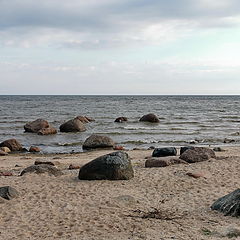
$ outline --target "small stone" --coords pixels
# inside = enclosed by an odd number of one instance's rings
[[[178,158],[180,157],[171,156],[167,156],[169,157],[160,157],[162,158],[156,157],[151,157],[146,160],[145,165],[146,168],[159,167],[164,167],[177,164],[187,164],[186,162],[180,159]]]
[[[205,176],[204,173],[198,172],[193,173],[195,172],[187,172],[186,175],[191,177],[196,178],[204,177]]]
[[[12,200],[10,199],[15,198],[19,196],[19,194],[17,190],[16,189],[9,186],[3,186],[5,187],[0,187],[0,197],[5,198],[3,199]]]
[[[0,147],[0,151],[2,151],[6,153],[10,153],[12,151],[7,147]]]
[[[51,175],[58,176],[62,175],[63,174],[60,170],[53,166],[46,164],[41,164],[39,165],[33,165],[26,168],[20,173],[20,177],[21,176],[27,173],[34,173],[38,174],[47,173]]]
[[[112,149],[117,150],[125,150],[123,146],[114,146],[114,148]]]
[[[6,171],[0,171],[0,176],[13,176],[13,173],[11,172],[6,172],[8,171],[4,172]]]
[[[77,165],[70,164],[68,168],[69,170],[80,169],[81,167]]]
[[[214,146],[213,151],[217,152],[221,152],[226,151],[220,147],[215,147]]]
[[[29,150],[29,152],[40,152],[41,150],[39,147],[31,146]]]
[[[164,157],[171,156],[175,156],[177,155],[177,151],[175,147],[166,147],[162,148],[155,148],[152,154],[152,157]]]

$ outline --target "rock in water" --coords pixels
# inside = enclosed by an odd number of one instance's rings
[[[210,159],[211,158],[216,158],[215,152],[211,149],[204,147],[195,147],[191,149],[189,149],[185,151],[180,155],[180,159],[181,159],[189,163],[193,163],[197,162],[206,161]]]
[[[103,148],[110,148],[114,146],[115,144],[113,140],[110,137],[106,136],[105,136],[93,134],[91,136],[87,138],[83,144],[82,148],[85,149]]]
[[[3,186],[5,187],[0,187],[0,197],[5,198],[3,199],[11,200],[11,199],[19,196],[19,194],[17,190],[16,189],[9,186]]]
[[[12,151],[22,151],[23,149],[21,144],[15,139],[10,139],[6,140],[0,144],[0,147],[7,147]]]
[[[160,121],[158,117],[154,114],[150,113],[150,114],[145,115],[141,117],[139,121],[149,122],[154,123],[159,123]]]
[[[63,132],[81,132],[86,131],[86,128],[82,122],[78,118],[74,118],[74,119],[68,121],[64,123],[60,126],[60,131]]]
[[[37,173],[35,174],[49,173],[50,175],[59,176],[63,174],[60,170],[55,167],[48,164],[41,164],[37,165],[33,165],[26,168],[20,173],[20,177],[21,176],[27,173]]]
[[[152,154],[152,157],[164,157],[171,156],[175,156],[177,155],[177,151],[175,147],[168,147],[164,148],[155,148]]]
[[[119,117],[117,118],[116,118],[114,122],[119,122],[117,123],[126,122],[129,120],[125,117]]]
[[[47,135],[56,134],[57,133],[57,129],[54,128],[50,126],[51,127],[45,128],[43,128],[37,132],[39,136],[40,135]]]
[[[239,217],[240,215],[240,189],[237,189],[231,193],[224,196],[220,198],[212,204],[211,209],[214,210],[224,213],[225,216]]]
[[[49,126],[49,125],[48,121],[41,119],[37,119],[37,120],[30,122],[24,125],[24,128],[26,132],[29,132],[36,133],[40,130],[44,128],[48,128]]]
[[[99,157],[92,161],[81,167],[78,178],[82,180],[128,180],[134,177],[134,174],[131,162],[129,158],[127,153],[118,151],[119,152],[115,152]]]

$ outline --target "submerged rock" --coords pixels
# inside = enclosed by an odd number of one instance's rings
[[[0,147],[6,147],[10,149],[12,151],[22,151],[23,149],[22,145],[15,139],[9,139],[7,140],[6,140],[0,144]]]
[[[39,136],[40,135],[47,135],[56,134],[57,133],[57,129],[54,128],[50,126],[51,127],[45,128],[44,128],[40,130],[37,132]]]
[[[125,117],[120,117],[116,118],[114,122],[118,122],[119,123],[128,121],[129,120]]]
[[[154,123],[159,123],[160,121],[158,117],[154,114],[150,113],[150,114],[145,115],[141,117],[139,121],[149,122]]]
[[[175,147],[166,147],[162,148],[155,148],[152,154],[152,157],[164,157],[171,156],[175,156],[177,155],[177,151]]]
[[[239,217],[240,215],[240,189],[238,189],[220,198],[212,204],[211,209],[214,210],[221,212],[226,216]]]
[[[134,177],[134,174],[131,162],[129,158],[127,153],[119,151],[120,152],[114,152],[97,158],[88,163],[81,167],[78,178],[82,180],[128,180]]]
[[[72,119],[64,123],[60,126],[60,131],[63,132],[81,132],[86,131],[86,128],[82,122],[77,118],[73,118],[75,119]]]
[[[9,186],[3,186],[5,187],[0,187],[0,197],[1,197],[7,200],[10,200],[19,196],[19,194],[17,190],[16,189]]]
[[[24,126],[25,131],[28,132],[36,133],[40,130],[44,128],[48,128],[49,126],[49,125],[48,121],[41,119],[37,119],[37,120],[30,122],[29,122],[26,124]]]
[[[31,146],[29,149],[29,152],[39,152],[42,150],[40,148],[35,146]]]
[[[82,148],[84,149],[88,149],[103,148],[112,148],[115,144],[113,140],[110,137],[101,135],[92,134],[91,136],[87,138],[83,144]]]

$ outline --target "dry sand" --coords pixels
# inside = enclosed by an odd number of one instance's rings
[[[0,170],[10,170],[14,172],[14,176],[0,177],[0,186],[12,186],[19,191],[20,197],[0,203],[0,239],[6,240],[23,239],[46,239],[97,240],[144,239],[148,240],[189,239],[229,239],[220,235],[230,227],[238,227],[240,222],[238,218],[224,216],[220,213],[210,210],[210,205],[218,198],[238,188],[240,180],[240,151],[238,147],[233,147],[224,152],[217,153],[218,159],[187,165],[183,164],[159,168],[144,168],[145,157],[150,156],[153,151],[143,150],[128,151],[134,167],[135,177],[128,181],[81,181],[77,179],[79,170],[63,170],[64,175],[57,177],[47,175],[27,174],[23,176],[18,176],[22,169],[34,163],[38,159],[58,161],[62,164],[58,167],[64,168],[70,164],[82,165],[98,156],[103,155],[112,151],[97,151],[85,153],[68,155],[12,155],[0,157]],[[205,176],[196,179],[185,174],[189,172],[201,172]],[[161,215],[147,214],[157,208]],[[16,163],[21,167],[15,167]],[[160,215],[160,219],[155,218]]]

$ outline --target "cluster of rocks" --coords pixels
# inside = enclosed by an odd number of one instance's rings
[[[145,163],[145,167],[165,167],[170,165],[179,164],[181,163],[186,164],[204,161],[208,160],[212,158],[216,158],[215,152],[212,149],[204,147],[196,147],[188,146],[186,147],[182,147],[180,150],[180,154],[179,158],[177,155],[177,151],[175,147],[162,148],[158,148],[154,149],[154,150],[151,157],[147,159]]]

